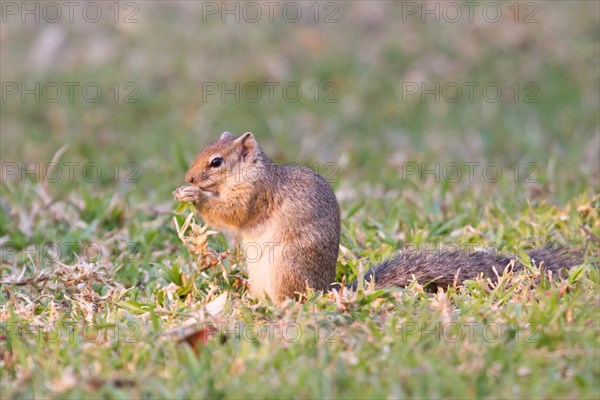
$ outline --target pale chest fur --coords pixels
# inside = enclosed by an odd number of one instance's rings
[[[251,292],[254,296],[261,297],[266,293],[272,298],[276,298],[276,275],[277,265],[282,261],[283,249],[283,244],[278,238],[278,233],[276,226],[273,222],[268,222],[256,228],[241,234],[243,254],[247,265]]]

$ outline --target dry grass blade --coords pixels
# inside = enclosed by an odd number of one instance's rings
[[[448,323],[452,321],[452,305],[445,291],[441,288],[439,288],[438,291],[431,301],[430,305],[430,309],[438,312],[440,318],[444,323]]]
[[[190,213],[180,228],[176,218],[173,218],[178,236],[181,241],[188,249],[191,253],[199,256],[199,260],[201,267],[201,271],[212,267],[222,262],[223,259],[226,254],[220,254],[209,247],[208,242],[209,237],[219,232],[209,230],[207,225],[203,226],[195,223],[194,218],[194,214]]]

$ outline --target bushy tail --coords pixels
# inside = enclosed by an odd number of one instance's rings
[[[457,250],[431,251],[402,252],[395,256],[370,269],[364,276],[365,282],[373,280],[378,288],[407,286],[413,279],[413,275],[422,284],[428,284],[428,288],[445,287],[456,282],[460,285],[463,281],[474,279],[480,274],[492,278],[496,276],[493,271],[494,266],[500,275],[514,258],[483,251],[468,253]],[[578,252],[556,244],[547,244],[538,249],[527,252],[528,257],[538,266],[545,271],[551,271],[556,275],[563,269],[568,269],[581,263],[582,255]],[[523,270],[524,266],[517,260],[515,260],[513,271]],[[353,282],[347,287],[356,290],[357,282]]]

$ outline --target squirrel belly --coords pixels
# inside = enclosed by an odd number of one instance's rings
[[[371,268],[364,276],[364,282],[374,281],[377,288],[401,287],[406,286],[414,279],[423,284],[428,284],[428,288],[445,288],[454,284],[461,284],[466,280],[473,280],[480,274],[493,280],[497,279],[494,268],[500,276],[505,268],[514,260],[513,271],[521,271],[525,266],[514,258],[504,256],[485,251],[480,251],[468,253],[454,249],[447,251],[435,251],[429,250],[402,252]],[[538,249],[527,252],[527,256],[544,272],[551,271],[555,275],[560,274],[561,270],[570,268],[581,263],[581,254],[558,244],[548,243]],[[358,282],[349,283],[348,288],[356,290]]]

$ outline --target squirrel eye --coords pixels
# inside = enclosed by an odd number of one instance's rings
[[[216,168],[220,166],[221,166],[222,162],[223,162],[223,158],[221,157],[216,157],[210,162],[210,166]]]

